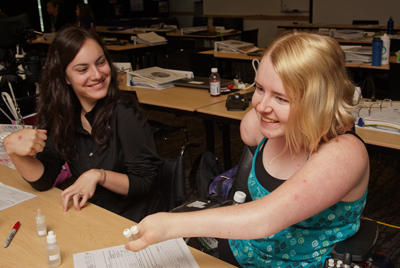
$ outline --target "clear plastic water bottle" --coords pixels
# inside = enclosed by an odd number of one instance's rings
[[[220,75],[218,73],[218,68],[212,68],[211,70],[211,74],[209,78],[210,80],[210,95],[213,97],[217,97],[221,95],[220,79]]]
[[[374,37],[372,44],[372,66],[381,66],[382,53],[383,41],[378,37]]]
[[[393,30],[394,22],[391,16],[390,16],[388,21],[387,24],[387,34],[393,34]]]

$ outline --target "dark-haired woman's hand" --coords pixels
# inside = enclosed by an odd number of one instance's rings
[[[46,130],[36,129],[22,129],[10,134],[4,138],[3,143],[5,149],[8,155],[12,158],[12,156],[33,156],[40,152],[42,152],[45,145],[45,141],[47,140]]]
[[[61,203],[64,211],[67,211],[68,209],[69,200],[72,199],[75,207],[79,212],[82,207],[86,204],[87,200],[91,198],[95,191],[98,182],[103,178],[103,174],[101,170],[97,169],[92,169],[83,173],[75,182],[75,183],[66,189],[61,193],[62,202]]]

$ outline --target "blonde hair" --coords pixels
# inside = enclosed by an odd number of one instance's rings
[[[344,55],[339,45],[333,38],[316,34],[300,32],[292,32],[277,39],[265,50],[264,57],[269,56],[275,69],[282,81],[291,106],[286,132],[287,147],[296,153],[305,148],[311,153],[316,152],[321,142],[328,142],[351,128],[354,120],[351,114],[353,108],[352,99],[354,94],[355,86],[349,79],[345,65]]]

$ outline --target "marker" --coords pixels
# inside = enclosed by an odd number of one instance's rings
[[[8,246],[13,238],[15,234],[19,228],[20,226],[20,222],[18,221],[14,226],[8,237],[5,242],[3,246],[4,248],[8,247]]]

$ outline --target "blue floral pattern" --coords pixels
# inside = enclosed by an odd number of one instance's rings
[[[228,240],[234,256],[242,267],[293,268],[299,268],[303,267],[312,268],[323,268],[326,258],[330,258],[330,253],[334,243],[340,241],[344,240],[352,236],[358,231],[360,223],[360,216],[365,207],[367,191],[362,198],[354,202],[340,202],[317,214],[308,219],[302,221],[268,237],[254,240]],[[255,161],[256,157],[254,157],[252,167],[248,181],[248,187],[253,200],[262,198],[270,193],[259,183],[255,175]],[[257,155],[261,144],[265,141],[262,141],[258,147],[255,155]]]

